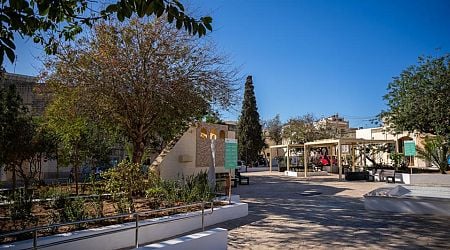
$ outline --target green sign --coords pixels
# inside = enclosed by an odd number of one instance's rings
[[[415,156],[416,154],[416,146],[414,141],[404,141],[404,155],[407,156]]]
[[[225,166],[224,164],[225,169],[236,169],[237,167],[238,151],[238,147],[237,140],[235,139],[227,139],[229,138],[225,139]]]

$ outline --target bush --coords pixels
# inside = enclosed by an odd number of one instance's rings
[[[31,224],[35,222],[36,218],[32,214],[33,205],[32,198],[32,194],[31,190],[22,189],[18,189],[11,194],[8,199],[9,203],[9,208],[8,206],[10,216],[16,228],[23,230]],[[26,238],[29,236],[23,236]]]
[[[179,181],[167,180],[163,180],[158,177],[154,176],[151,177],[151,187],[146,190],[146,197],[152,201],[154,207],[171,206],[177,205],[177,203],[192,203],[202,201],[210,201],[214,196],[213,192],[210,189],[208,183],[208,177],[207,172],[202,171],[196,175],[192,175],[185,178],[184,177]]]
[[[124,160],[115,167],[110,169],[102,174],[102,176],[105,180],[105,190],[111,194],[114,201],[117,202],[117,209],[120,213],[127,206],[130,213],[134,211],[133,196],[139,195],[143,195],[145,193],[146,187],[145,175],[141,170],[140,164],[134,163]],[[124,204],[126,198],[128,204]]]

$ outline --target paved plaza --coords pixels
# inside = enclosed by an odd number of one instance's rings
[[[250,185],[233,189],[233,193],[241,195],[241,200],[249,204],[249,213],[247,217],[216,225],[229,230],[228,249],[378,249],[450,249],[450,217],[423,216],[404,214],[393,214],[379,212],[365,211],[362,195],[372,190],[389,184],[370,182],[353,182],[339,181],[334,177],[315,177],[308,180],[294,177],[286,177],[277,172],[253,172],[244,174],[250,176]],[[314,195],[304,195],[309,193]]]

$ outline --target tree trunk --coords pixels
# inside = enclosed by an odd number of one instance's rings
[[[79,194],[78,179],[79,179],[78,169],[78,165],[77,163],[74,167],[74,173],[75,171],[74,176],[75,178],[76,192],[77,197]]]
[[[12,165],[12,184],[13,194],[16,190],[16,169],[15,165]]]
[[[142,136],[139,136],[138,139],[133,142],[133,149],[132,162],[140,164],[142,161],[143,156],[144,154],[145,146],[143,142]]]

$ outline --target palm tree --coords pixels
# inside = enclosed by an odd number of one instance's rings
[[[420,158],[430,162],[435,165],[439,167],[441,173],[445,175],[448,168],[448,159],[450,152],[450,142],[445,140],[443,136],[427,136],[424,141],[423,148],[420,147],[416,147],[417,155]]]

